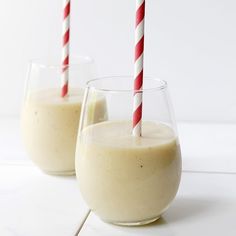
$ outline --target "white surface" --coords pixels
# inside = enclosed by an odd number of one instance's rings
[[[142,227],[124,227],[116,226],[104,223],[97,217],[93,214],[91,214],[85,223],[79,235],[82,236],[133,236],[133,235],[144,236],[148,235],[151,236],[196,236],[203,235],[209,236],[236,235],[235,219],[236,209],[236,190],[235,185],[236,179],[236,175],[222,174],[185,173],[182,175],[182,180],[179,192],[177,197],[171,206],[160,220],[148,226]]]
[[[145,73],[149,75],[155,75],[168,80],[178,120],[211,121],[236,121],[236,101],[235,97],[236,75],[236,30],[236,0],[200,0],[196,1],[182,0],[148,0],[147,4],[145,65]],[[0,114],[19,114],[27,63],[28,59],[56,55],[61,56],[61,10],[62,0],[32,0],[10,1],[0,0],[0,20],[1,24],[0,31],[0,65],[1,80],[0,93]],[[112,74],[133,74],[134,9],[135,0],[109,0],[81,0],[72,2],[71,50],[73,54],[88,54],[96,59],[99,75]]]
[[[14,165],[0,165],[0,235],[4,236],[70,236],[75,235],[87,212],[87,208],[84,204],[79,191],[76,181],[74,177],[58,177],[48,176],[42,173],[34,166]]]

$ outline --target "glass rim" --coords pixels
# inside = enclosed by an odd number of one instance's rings
[[[70,57],[71,61],[68,65],[65,66],[57,62],[54,61],[56,61],[55,58],[48,58],[50,59],[44,58],[34,58],[30,59],[28,64],[31,66],[36,66],[40,68],[42,68],[51,69],[68,67],[71,68],[81,65],[86,65],[92,64],[94,63],[94,59],[92,57],[88,56],[75,56],[73,55]],[[76,61],[78,62],[73,62]]]
[[[90,80],[86,83],[87,88],[92,89],[99,92],[114,93],[128,93],[133,92],[131,93],[137,92],[141,92],[155,91],[159,91],[167,89],[168,85],[167,81],[158,78],[153,76],[144,76],[143,80],[145,84],[145,81],[154,81],[160,83],[160,85],[157,85],[150,88],[143,88],[140,90],[134,90],[133,88],[127,89],[115,89],[99,88],[90,84],[92,83],[103,80],[113,79],[117,79],[126,78],[134,80],[133,77],[134,76],[125,76],[127,75],[122,76],[118,75],[120,76],[110,76],[98,77],[94,79]]]

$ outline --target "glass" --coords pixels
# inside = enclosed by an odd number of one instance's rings
[[[81,109],[84,92],[84,87],[87,81],[93,79],[95,70],[93,60],[88,57],[71,58],[71,63],[68,67],[69,71],[69,91],[68,96],[61,98],[61,75],[62,67],[59,63],[57,64],[52,61],[47,63],[36,60],[30,62],[28,76],[26,82],[24,99],[21,118],[21,125],[23,142],[29,157],[40,169],[49,174],[58,175],[73,175],[75,172],[75,149]]]
[[[79,133],[77,141],[76,160],[76,173],[82,195],[85,200],[92,211],[100,217],[104,221],[120,225],[138,225],[147,224],[157,220],[168,207],[176,195],[179,186],[181,175],[181,153],[171,104],[167,89],[167,84],[165,81],[153,78],[144,78],[143,103],[142,136],[138,137],[132,136],[133,89],[128,89],[133,87],[133,77],[108,77],[93,80],[88,82],[88,86],[85,92],[85,97],[82,108],[82,114],[79,129]],[[91,120],[96,120],[96,114],[91,112],[88,105],[95,102],[102,97],[106,100],[107,114],[107,120],[97,124],[91,122]]]

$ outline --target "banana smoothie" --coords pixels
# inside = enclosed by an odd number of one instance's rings
[[[29,93],[23,105],[22,118],[22,127],[23,141],[30,158],[37,165],[44,171],[51,174],[73,174],[75,170],[74,162],[75,158],[75,154],[77,134],[80,117],[82,103],[84,91],[83,89],[70,89],[69,95],[63,99],[60,95],[60,89],[48,89]],[[100,122],[106,120],[106,103],[104,98],[95,100],[97,101],[90,106],[91,112],[93,115],[92,123]]]
[[[165,124],[143,121],[142,126],[142,137],[136,137],[132,136],[132,124],[128,121],[106,121],[97,124],[91,125],[83,129],[80,133],[77,141],[76,160],[76,170],[81,192],[88,205],[99,217],[105,221],[120,224],[138,224],[138,222],[150,222],[159,218],[162,213],[167,209],[177,192],[181,175],[181,157],[179,144],[173,130]]]

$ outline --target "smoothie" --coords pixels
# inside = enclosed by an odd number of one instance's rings
[[[73,174],[75,170],[74,162],[75,158],[75,153],[77,134],[84,91],[81,89],[70,89],[69,97],[61,98],[59,89],[49,89],[29,93],[24,104],[22,114],[22,127],[23,141],[29,156],[35,164],[39,166],[42,170],[51,174]],[[96,100],[90,107],[91,118],[93,123],[100,122],[106,120],[106,103],[104,97]]]
[[[78,178],[81,192],[86,202],[93,211],[104,220],[110,222],[118,224],[149,222],[159,218],[161,214],[165,211],[177,193],[181,175],[181,157],[179,143],[172,129],[166,125],[160,123],[148,122],[143,122],[142,127],[142,137],[132,137],[132,124],[128,121],[106,121],[84,128],[79,136],[76,153],[76,173],[78,173]]]

